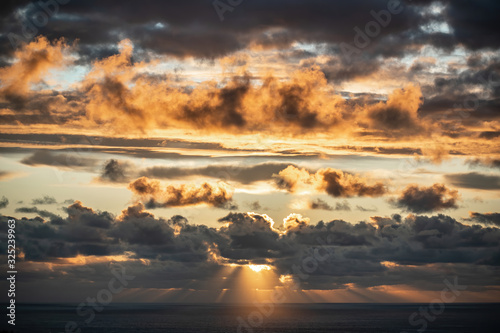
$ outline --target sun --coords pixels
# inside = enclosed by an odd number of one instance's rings
[[[247,265],[250,269],[256,272],[261,272],[263,270],[271,270],[271,267],[267,265]]]

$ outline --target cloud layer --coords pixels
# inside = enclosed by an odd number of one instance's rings
[[[127,207],[118,218],[107,212],[96,211],[77,201],[66,208],[67,217],[51,216],[19,219],[16,227],[22,266],[59,262],[80,256],[80,262],[74,266],[55,265],[52,271],[42,269],[31,272],[29,279],[37,279],[41,285],[51,276],[58,276],[62,282],[80,279],[73,269],[99,267],[99,258],[126,256],[122,261],[138,278],[139,283],[152,288],[186,288],[186,281],[190,281],[189,288],[203,288],[218,270],[231,265],[262,264],[271,265],[277,275],[291,275],[294,279],[305,273],[301,265],[311,250],[327,251],[330,255],[317,271],[308,271],[309,278],[301,289],[339,289],[354,284],[360,287],[370,287],[384,285],[408,285],[418,289],[439,289],[442,281],[434,277],[441,274],[460,274],[463,283],[473,290],[481,290],[498,284],[500,228],[465,225],[445,215],[427,216],[408,215],[405,219],[398,215],[390,217],[374,216],[367,222],[353,224],[337,219],[326,222],[311,223],[309,219],[297,214],[290,214],[279,227],[266,214],[246,213],[231,213],[219,220],[220,228],[214,228],[190,223],[183,216],[174,216],[167,220],[155,217],[140,203]],[[1,229],[6,230],[8,217],[1,215]],[[144,261],[148,262],[148,269],[144,270]],[[475,212],[471,217],[481,219]]]

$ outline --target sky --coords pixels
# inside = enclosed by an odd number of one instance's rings
[[[38,1],[4,1],[0,7],[0,246],[7,247],[8,220],[16,219],[19,302],[77,302],[108,285],[116,265],[134,277],[115,301],[187,303],[235,303],[268,302],[279,291],[285,302],[427,302],[438,296],[451,280],[465,286],[458,302],[491,302],[500,300],[500,50],[499,1],[366,0],[346,1],[253,0],[140,1],[46,0]],[[2,255],[1,267],[7,269],[7,257]]]

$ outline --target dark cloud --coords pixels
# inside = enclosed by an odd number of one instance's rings
[[[256,201],[249,203],[248,206],[251,210],[258,211],[262,209],[262,207],[259,201]]]
[[[15,209],[15,211],[19,213],[25,213],[36,214],[41,217],[50,219],[53,221],[60,219],[58,215],[46,210],[41,210],[36,207],[20,207]]]
[[[348,284],[367,287],[371,286],[408,284],[416,288],[442,288],[442,279],[432,279],[438,269],[451,274],[462,272],[463,280],[471,290],[498,284],[495,273],[500,264],[499,258],[500,230],[496,228],[464,225],[445,215],[428,217],[411,215],[404,219],[398,215],[390,217],[375,216],[370,219],[370,223],[362,222],[354,224],[339,220],[311,224],[309,220],[297,214],[291,214],[285,219],[282,227],[277,228],[267,215],[251,213],[231,213],[220,219],[221,228],[190,224],[183,216],[174,216],[168,220],[157,218],[146,210],[141,203],[126,208],[117,218],[106,212],[98,212],[77,201],[67,208],[68,217],[51,216],[46,220],[39,218],[16,218],[16,243],[26,260],[59,263],[66,258],[73,258],[79,255],[95,258],[70,265],[54,265],[51,272],[25,270],[26,278],[36,280],[41,286],[55,276],[59,276],[58,283],[81,281],[81,276],[75,270],[84,269],[94,281],[109,275],[109,271],[98,269],[98,264],[91,261],[103,256],[126,255],[128,259],[121,263],[132,269],[140,284],[146,283],[149,288],[184,288],[187,280],[191,289],[203,288],[205,282],[229,265],[264,264],[273,266],[276,274],[290,274],[296,278],[305,271],[290,268],[295,265],[299,267],[304,258],[317,251],[330,254],[313,272],[308,273],[307,283],[302,284],[302,289],[322,289],[343,288]],[[8,216],[0,216],[0,230],[6,233]],[[141,267],[133,268],[136,262],[141,262]]]
[[[220,229],[220,233],[227,236],[230,241],[226,244],[222,244],[219,248],[221,255],[231,260],[258,260],[278,256],[286,245],[281,241],[279,233],[274,229],[271,221],[267,216],[251,213],[229,213],[226,217],[219,219],[220,223],[228,223]]]
[[[208,183],[204,183],[200,185],[187,185],[183,184],[178,186],[169,185],[163,190],[158,180],[151,180],[146,177],[142,177],[129,184],[128,188],[136,195],[146,202],[148,207],[152,208],[157,207],[171,207],[190,206],[202,204],[206,204],[215,207],[231,209],[237,208],[232,203],[232,195],[227,186],[222,183],[218,183],[214,185]]]
[[[417,185],[410,185],[406,187],[398,198],[392,201],[395,206],[414,213],[421,213],[437,211],[448,209],[454,209],[458,208],[457,203],[459,199],[458,191],[448,189],[444,184],[435,184],[429,187],[421,187]]]
[[[94,158],[86,157],[82,154],[72,153],[74,154],[69,154],[63,153],[55,154],[50,151],[46,150],[38,150],[31,155],[21,160],[21,163],[32,166],[50,166],[63,169],[69,169],[74,168],[79,169],[92,170],[95,165],[96,167],[98,160]]]
[[[0,198],[0,209],[6,208],[8,206],[9,202],[9,201],[5,196],[2,196],[1,200]]]
[[[244,152],[256,152],[261,150],[237,148],[231,148],[225,147],[220,143],[215,143],[183,140],[177,139],[134,138],[124,138],[109,136],[91,136],[72,134],[52,134],[38,133],[34,134],[20,133],[10,133],[8,134],[0,133],[0,142],[14,142],[19,145],[28,145],[36,143],[40,145],[51,146],[66,145],[70,146],[75,145],[82,145],[91,146],[87,151],[92,151],[101,147],[110,148],[108,147],[121,148],[155,148],[159,147],[188,149],[193,150],[214,150]],[[57,149],[63,153],[64,149]]]
[[[100,180],[104,181],[117,182],[125,182],[129,181],[130,177],[129,173],[131,168],[134,166],[130,163],[125,162],[112,159],[107,161],[103,168],[101,176],[100,175]]]
[[[369,212],[376,212],[377,210],[376,206],[375,208],[368,208],[358,205],[357,204],[356,208],[358,211]]]
[[[288,163],[261,163],[263,164],[249,165],[251,166],[243,165],[228,164],[226,165],[212,165],[194,168],[166,167],[160,166],[147,168],[139,172],[141,176],[145,176],[162,179],[177,179],[192,176],[204,176],[229,181],[236,181],[243,184],[248,184],[260,181],[272,180],[273,174],[277,173],[288,166]]]
[[[500,137],[500,131],[483,131],[485,132],[481,132],[479,136],[480,138],[484,138],[490,140]]]
[[[335,57],[323,64],[320,64],[320,67],[325,76],[329,81],[339,84],[346,81],[350,81],[367,77],[376,72],[380,69],[382,65],[380,61],[374,58],[366,57],[357,57],[348,61],[343,57]],[[309,67],[316,64],[316,60],[314,59],[309,59],[301,63],[303,67]]]
[[[476,159],[471,159],[467,161],[468,164],[472,166],[481,166],[493,168],[500,168],[500,159],[486,158],[474,158]]]
[[[486,213],[470,212],[470,219],[467,220],[469,220],[480,223],[490,225],[494,225],[498,227],[500,227],[500,213]]]
[[[464,188],[474,189],[491,190],[496,190],[500,189],[500,176],[494,175],[489,175],[483,174],[476,172],[469,172],[471,173],[448,174],[443,176],[447,181],[457,187]]]
[[[352,209],[351,208],[349,204],[345,199],[343,202],[336,202],[335,206],[331,206],[326,202],[325,201],[318,198],[314,200],[310,202],[309,201],[308,208],[311,209],[325,210],[332,211],[349,211]]]
[[[56,204],[57,202],[55,198],[47,195],[45,195],[45,196],[41,198],[37,198],[32,200],[32,205],[47,205]]]
[[[102,57],[104,52],[112,55],[114,50],[103,46],[117,43],[118,36],[110,31],[119,31],[133,40],[140,48],[179,57],[193,56],[203,58],[215,58],[254,45],[265,48],[276,47],[285,48],[298,41],[307,42],[352,43],[355,35],[354,27],[358,26],[364,29],[364,25],[374,19],[370,12],[387,10],[387,1],[379,0],[374,1],[360,0],[344,4],[325,2],[316,0],[309,2],[287,2],[282,0],[268,1],[253,1],[245,4],[234,11],[225,13],[225,20],[221,21],[211,2],[201,1],[192,1],[188,4],[159,3],[154,1],[145,1],[140,8],[113,1],[103,3],[75,0],[60,7],[60,12],[67,15],[52,19],[38,32],[55,38],[64,37],[71,41],[78,39],[87,57]],[[378,39],[414,28],[426,18],[413,6],[406,6],[403,12],[392,16],[390,24],[383,28]],[[21,23],[15,19],[15,8],[23,7],[25,19],[28,19],[38,11],[35,5],[26,6],[23,1],[18,7],[11,7],[2,14],[7,29],[21,36]],[[6,36],[2,36],[2,44],[8,44]],[[95,8],[99,8],[100,15],[95,15]]]
[[[473,3],[465,0],[459,0],[457,1],[447,1],[446,17],[453,31],[454,36],[458,42],[473,50],[485,48],[497,49],[500,45],[499,36],[498,32],[500,27],[497,19],[495,13],[500,10],[500,4],[494,0],[480,0]]]

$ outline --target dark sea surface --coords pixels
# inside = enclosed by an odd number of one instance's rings
[[[106,307],[100,312],[95,312],[95,318],[89,321],[90,315],[80,316],[76,313],[77,304],[39,305],[18,305],[16,311],[16,327],[8,326],[5,317],[0,326],[0,331],[7,329],[14,332],[64,332],[67,322],[74,321],[79,327],[66,332],[87,332],[91,333],[136,332],[180,332],[184,333],[197,332],[340,332],[350,333],[363,332],[420,332],[461,332],[500,332],[500,304],[446,304],[443,312],[437,315],[430,313],[425,317],[430,304],[309,304],[267,305],[260,308],[256,305],[186,305],[158,304],[113,304]],[[410,322],[410,315],[421,310],[423,314],[413,315],[413,326]]]

